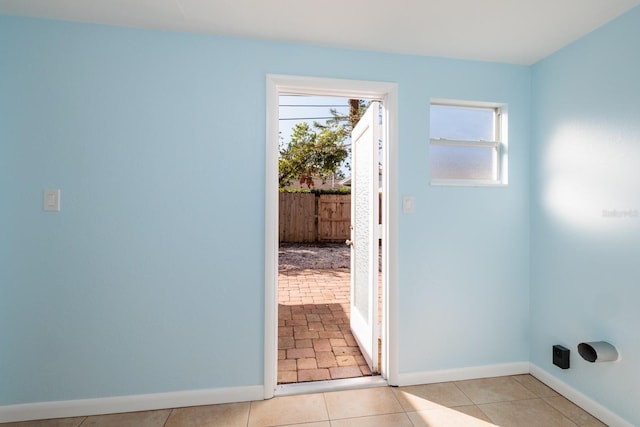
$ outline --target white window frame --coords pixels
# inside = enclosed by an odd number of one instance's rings
[[[445,99],[432,99],[429,107],[438,106],[477,109],[491,109],[495,111],[494,136],[494,141],[472,140],[455,140],[442,138],[430,139],[430,146],[468,147],[481,148],[493,148],[495,169],[493,172],[493,179],[489,180],[477,179],[452,179],[430,178],[430,185],[435,186],[457,186],[480,187],[504,187],[508,185],[508,118],[507,105],[498,103],[474,101],[465,101]],[[431,114],[431,107],[428,112]]]

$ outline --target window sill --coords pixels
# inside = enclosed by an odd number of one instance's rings
[[[431,186],[441,186],[464,187],[496,187],[500,188],[504,187],[508,187],[508,184],[502,182],[487,180],[477,180],[455,179],[433,179],[429,181]]]

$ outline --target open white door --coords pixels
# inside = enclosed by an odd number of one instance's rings
[[[379,213],[378,190],[379,182],[378,153],[381,136],[381,125],[379,115],[381,104],[373,101],[352,132],[352,190],[351,213],[351,239],[347,242],[351,247],[351,292],[350,327],[372,372],[378,371],[378,286],[378,251]]]

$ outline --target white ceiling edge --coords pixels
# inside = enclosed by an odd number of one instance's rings
[[[0,14],[16,15],[138,28],[208,34],[382,52],[528,65],[535,63],[640,4],[640,0],[398,0],[325,0],[321,2],[305,0],[13,0],[0,0]]]

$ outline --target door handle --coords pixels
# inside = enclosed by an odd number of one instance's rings
[[[350,247],[354,246],[353,245],[353,241],[349,239],[345,241],[345,244]]]

